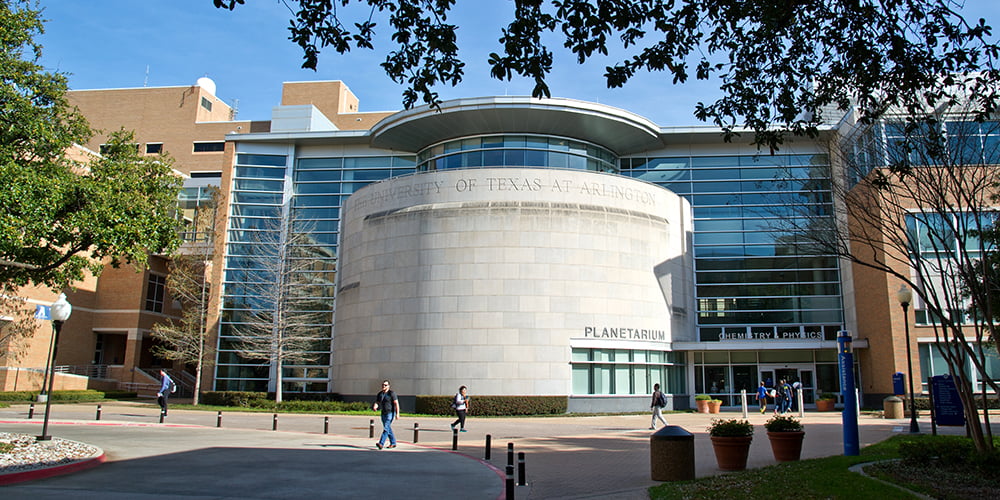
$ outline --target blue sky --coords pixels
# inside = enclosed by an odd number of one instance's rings
[[[344,57],[329,49],[321,55],[317,71],[301,69],[301,50],[286,38],[291,13],[279,0],[249,0],[232,12],[215,8],[211,0],[40,0],[48,23],[39,41],[43,46],[43,63],[48,69],[68,73],[71,89],[85,89],[188,85],[205,75],[217,83],[217,96],[231,105],[238,104],[238,120],[269,120],[272,106],[279,105],[282,81],[343,80],[360,99],[360,111],[401,110],[401,86],[392,83],[378,66],[390,44],[376,45],[376,51],[354,51]],[[719,94],[716,85],[693,80],[673,86],[665,73],[641,74],[623,88],[606,89],[602,69],[615,60],[605,60],[579,67],[570,53],[556,53],[555,71],[547,80],[554,96],[594,101],[637,112],[662,126],[699,125],[692,113],[697,101],[712,102]],[[496,95],[530,95],[532,82],[520,78],[507,82],[491,79],[486,61],[490,52],[499,51],[500,26],[512,16],[512,0],[460,0],[449,21],[458,25],[461,54],[467,65],[464,81],[456,87],[441,86],[438,91],[444,99]],[[1000,31],[1000,3],[993,0],[967,0],[965,10],[967,18],[983,17]],[[386,39],[390,29],[384,24],[376,30]]]

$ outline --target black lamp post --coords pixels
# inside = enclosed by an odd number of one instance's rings
[[[912,360],[907,310],[912,300],[912,291],[904,285],[902,285],[897,293],[897,298],[903,310],[907,361],[907,370],[910,405],[910,426],[909,433],[915,434],[920,432],[917,420],[917,410],[915,406],[915,399],[913,385]]]
[[[59,298],[51,307],[51,316],[53,328],[53,335],[50,341],[49,355],[47,373],[44,374],[48,379],[48,394],[45,403],[43,426],[41,435],[37,436],[36,441],[46,441],[52,439],[48,432],[48,427],[55,374],[55,357],[57,346],[59,333],[64,322],[70,317],[72,310],[72,306],[66,299],[65,294],[60,294]]]

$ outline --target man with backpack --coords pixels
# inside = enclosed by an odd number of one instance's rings
[[[668,425],[662,415],[661,409],[666,406],[666,399],[664,394],[660,390],[660,384],[656,383],[654,386],[654,390],[652,394],[652,400],[651,404],[652,414],[650,430],[655,430],[656,419],[659,419],[664,426]]]
[[[162,416],[167,416],[167,405],[168,399],[171,393],[176,392],[176,385],[170,376],[165,372],[167,371],[160,369],[161,382],[161,386],[157,395],[157,401],[161,409]]]

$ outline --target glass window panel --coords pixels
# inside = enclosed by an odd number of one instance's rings
[[[734,193],[740,191],[740,182],[736,181],[732,181],[728,182],[692,182],[692,189],[693,193]]]
[[[590,385],[590,365],[573,364],[572,367],[572,390],[574,395],[584,395],[591,394]]]
[[[295,172],[295,181],[300,182],[324,182],[340,180],[342,171],[337,170],[307,170]]]
[[[275,205],[281,205],[283,196],[281,193],[265,193],[243,192],[236,192],[233,197],[234,203],[243,204],[266,205],[266,204]]]
[[[282,155],[272,155],[244,154],[242,153],[237,155],[236,163],[242,165],[275,166],[286,167],[286,156]]]
[[[336,158],[302,158],[297,161],[297,169],[301,170],[312,169],[339,169],[343,167],[343,158],[338,157]]]
[[[731,351],[730,356],[732,363],[757,363],[757,355],[755,351]]]
[[[341,184],[336,182],[319,182],[317,183],[296,183],[294,188],[296,193],[301,194],[340,194]]]
[[[285,176],[285,168],[279,168],[247,167],[237,166],[236,169],[236,177],[256,178],[275,179],[283,179]]]
[[[707,364],[712,363],[718,363],[729,364],[729,357],[728,352],[722,351],[706,351],[703,356],[705,357],[703,362]]]
[[[391,157],[377,156],[371,157],[348,157],[343,159],[344,165],[344,169],[356,169],[387,168],[391,166],[392,162]]]
[[[631,372],[630,365],[625,364],[615,365],[614,376],[614,394],[632,394],[631,385],[631,377],[630,379]]]
[[[649,381],[649,367],[644,365],[637,365],[632,367],[633,369],[632,379],[634,383],[634,394],[646,394],[652,392],[652,386]]]
[[[270,180],[248,179],[236,179],[234,183],[236,190],[269,191],[275,191],[279,192],[283,190],[284,181]]]
[[[593,365],[593,394],[611,394],[613,389],[612,384],[613,373],[612,369],[612,365]]]
[[[584,361],[589,361],[590,355],[590,349],[582,348],[573,348],[571,356],[572,361],[577,361],[575,362]]]

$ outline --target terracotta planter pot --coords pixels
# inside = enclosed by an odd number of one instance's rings
[[[709,413],[709,400],[696,400],[696,408],[698,413]]]
[[[743,470],[747,468],[747,457],[750,453],[750,443],[753,439],[753,436],[739,437],[731,437],[711,436],[712,440],[712,447],[715,451],[715,461],[721,470]]]
[[[722,403],[721,400],[709,400],[708,411],[710,413],[719,413],[721,408]]]
[[[817,411],[834,411],[836,402],[835,400],[818,400],[815,402]]]
[[[767,432],[771,446],[773,455],[776,461],[781,462],[796,461],[800,459],[801,452],[804,435],[804,431],[788,431],[786,432]]]

